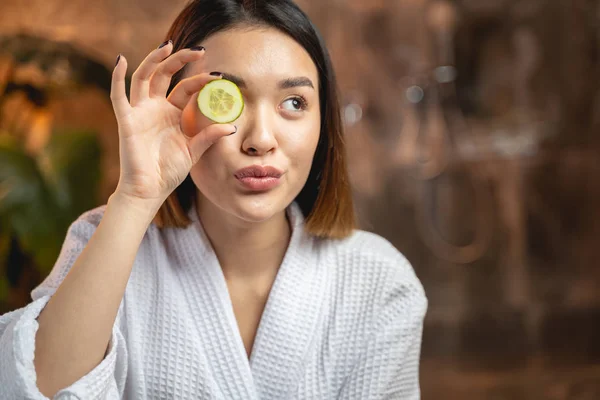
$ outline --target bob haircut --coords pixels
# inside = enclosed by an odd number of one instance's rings
[[[208,37],[218,32],[243,27],[271,27],[283,32],[300,44],[308,53],[317,67],[319,79],[319,92],[321,116],[320,136],[307,181],[295,200],[300,207],[305,218],[305,230],[312,235],[325,238],[344,238],[351,234],[356,225],[352,196],[348,175],[346,155],[336,80],[330,58],[322,37],[304,12],[291,0],[194,0],[189,3],[172,24],[166,38],[173,41],[173,52],[199,44]],[[195,202],[197,188],[189,175],[170,195],[157,212],[154,221],[158,227],[187,227],[191,222],[187,213]],[[169,93],[180,80],[185,72],[185,67],[173,76],[169,89]]]

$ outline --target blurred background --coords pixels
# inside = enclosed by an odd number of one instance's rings
[[[422,352],[421,377],[423,399],[566,399],[600,399],[600,135],[600,0],[304,0],[299,3],[320,29],[329,46],[341,87],[351,173],[361,228],[385,236],[408,257],[424,285],[429,299]],[[86,210],[105,203],[116,186],[119,174],[118,138],[109,98],[110,76],[117,53],[125,53],[132,69],[159,43],[186,0],[107,0],[99,3],[80,0],[3,0],[0,6],[0,314],[29,303],[29,292],[51,270],[69,224]]]

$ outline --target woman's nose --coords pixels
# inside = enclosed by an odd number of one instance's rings
[[[245,120],[241,130],[243,136],[242,149],[246,154],[256,156],[261,156],[274,151],[277,147],[277,142],[274,129],[274,116],[270,114],[266,107],[253,111],[249,111],[245,116]]]

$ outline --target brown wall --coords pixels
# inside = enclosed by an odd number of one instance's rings
[[[387,237],[409,258],[426,288],[430,303],[423,343],[423,398],[428,399],[600,399],[600,275],[597,249],[600,242],[600,191],[599,140],[600,108],[598,82],[600,2],[592,0],[474,1],[436,2],[420,0],[335,1],[301,2],[327,40],[338,74],[346,111],[351,173],[362,227]],[[0,34],[24,31],[73,44],[111,70],[117,53],[124,52],[133,66],[162,41],[169,24],[185,2],[181,1],[108,1],[96,4],[80,0],[27,1],[4,0],[0,8]],[[94,90],[54,103],[55,124],[83,124],[99,130],[106,150],[104,200],[118,180],[117,136],[108,98]],[[438,67],[454,64],[458,75],[456,81],[443,83],[452,71]],[[360,110],[361,120],[352,119]]]

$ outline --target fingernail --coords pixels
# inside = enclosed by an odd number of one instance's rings
[[[236,133],[238,129],[237,125],[234,125],[235,129],[236,130],[228,135],[228,136],[232,135]]]
[[[202,46],[198,45],[199,46],[194,46],[190,47],[190,50],[197,51],[203,51],[206,49]]]
[[[159,49],[165,46],[170,43],[172,43],[172,40],[168,40],[164,42],[157,48]]]
[[[120,60],[121,56],[121,54],[119,54],[116,59],[116,62],[115,67],[117,66]]]
[[[210,72],[209,76],[210,75],[215,76],[221,76],[222,78],[223,74],[221,72],[213,71],[215,72]]]

